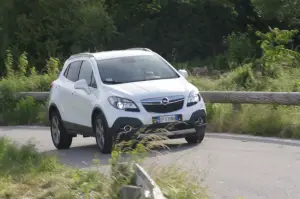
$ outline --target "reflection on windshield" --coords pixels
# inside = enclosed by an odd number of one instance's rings
[[[162,79],[178,78],[180,76],[162,60],[158,57],[154,55],[146,55],[142,56],[136,56],[119,58],[103,60],[97,60],[98,67],[102,81],[106,84],[116,84],[132,82],[153,80]]]

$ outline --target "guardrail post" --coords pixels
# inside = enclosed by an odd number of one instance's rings
[[[236,119],[236,115],[237,115],[240,110],[241,112],[242,107],[241,104],[232,104],[232,120],[235,121]]]
[[[143,196],[144,198],[159,199],[166,199],[158,186],[155,182],[149,175],[140,165],[136,164],[135,163],[136,170],[135,168],[136,174],[136,185],[142,188]]]
[[[123,186],[120,190],[120,199],[143,199],[142,193],[142,189],[139,187],[130,185],[127,185]]]

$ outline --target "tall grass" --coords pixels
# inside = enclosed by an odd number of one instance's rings
[[[209,127],[210,131],[219,132],[231,132],[257,135],[264,136],[275,136],[289,138],[300,138],[300,132],[296,129],[300,129],[300,108],[296,106],[266,105],[242,105],[242,109],[238,112],[232,113],[232,105],[222,104],[207,104],[207,108],[209,120]],[[216,80],[208,77],[190,77],[191,82],[198,86],[199,90],[217,90],[254,91],[289,92],[293,92],[300,91],[300,83],[299,81],[300,69],[296,68],[287,68],[284,70],[279,71],[278,77],[274,78],[264,76],[259,73],[255,73],[250,67],[246,65],[227,74]],[[235,114],[234,120],[233,118],[233,114]]]
[[[122,143],[118,144],[113,151],[110,161],[111,171],[111,175],[106,175],[93,170],[80,170],[70,167],[61,165],[56,157],[41,154],[36,151],[33,145],[29,144],[18,147],[18,146],[6,138],[0,138],[0,198],[9,199],[25,198],[30,199],[40,199],[44,198],[61,199],[87,198],[102,199],[120,199],[119,189],[124,185],[134,185],[135,181],[135,177],[133,163],[142,161],[150,148],[146,147],[141,141],[135,149],[127,147],[125,151]],[[208,198],[208,193],[197,181],[191,180],[185,177],[185,171],[180,172],[176,172],[171,175],[165,175],[171,170],[165,167],[160,167],[160,170],[156,171],[155,175],[160,177],[159,183],[165,194],[170,199],[204,199]],[[94,160],[95,166],[101,166],[98,160]],[[185,179],[186,184],[181,183]]]

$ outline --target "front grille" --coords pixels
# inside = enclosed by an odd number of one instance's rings
[[[180,102],[171,103],[173,104],[163,105],[143,105],[143,107],[147,110],[145,111],[156,113],[167,113],[180,110],[181,109],[182,109],[184,102],[185,101],[178,101]]]
[[[165,105],[161,103],[162,99],[166,97],[151,99],[147,99],[142,101],[142,104],[145,109],[147,112],[158,113],[167,113],[176,111],[181,110],[184,104],[184,97],[182,96],[171,96],[166,98],[170,99],[169,100],[169,104],[168,104]]]

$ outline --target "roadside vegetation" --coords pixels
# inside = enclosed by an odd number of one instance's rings
[[[226,59],[231,64],[233,69],[217,76],[210,75],[197,77],[192,75],[189,77],[189,81],[196,85],[200,90],[217,90],[224,91],[228,90],[243,91],[290,91],[288,92],[300,91],[300,69],[298,68],[300,55],[298,52],[289,49],[284,46],[298,31],[290,31],[274,29],[264,34],[258,32],[260,47],[263,53],[261,57],[249,59],[245,59],[243,62],[239,63],[242,58],[236,58],[240,48],[245,48],[249,49],[249,43],[246,36],[235,34],[227,38],[234,43],[230,45],[229,51],[231,52]],[[57,70],[61,69],[61,62],[57,59],[51,58],[45,62],[44,72],[37,73],[35,67],[31,66],[25,52],[18,59],[14,58],[9,50],[7,52],[5,64],[7,75],[0,80],[0,92],[4,94],[0,98],[1,105],[0,110],[0,117],[1,125],[27,125],[32,124],[47,125],[47,103],[36,101],[31,97],[15,100],[13,96],[15,92],[38,91],[49,91],[51,82],[57,78]],[[265,136],[275,136],[289,138],[300,138],[300,134],[298,130],[300,127],[300,119],[299,108],[295,106],[257,105],[242,105],[242,109],[236,113],[234,121],[232,115],[232,106],[223,104],[207,104],[207,108],[209,120],[209,130],[216,132],[230,132],[241,133]],[[194,63],[184,63],[174,64],[178,68],[186,68],[189,72]],[[233,42],[238,40],[242,41],[237,44]],[[271,44],[277,42],[277,47]],[[241,45],[246,42],[245,46]]]
[[[34,146],[30,143],[19,147],[14,143],[6,138],[0,138],[0,198],[7,199],[27,198],[30,199],[64,199],[85,198],[120,199],[119,190],[124,185],[134,185],[134,170],[133,163],[141,162],[149,149],[148,147],[139,143],[135,149],[125,150],[121,144],[114,149],[110,161],[111,170],[110,174],[103,174],[96,170],[81,170],[65,165],[60,164],[57,157],[43,154],[37,152]],[[162,189],[165,196],[169,199],[209,199],[207,190],[200,185],[197,181],[193,180],[187,172],[178,170],[174,167],[168,168],[161,167],[154,172],[154,178]],[[95,166],[101,166],[101,160],[94,159]],[[188,182],[184,185],[182,181]],[[170,171],[175,172],[170,175]]]

